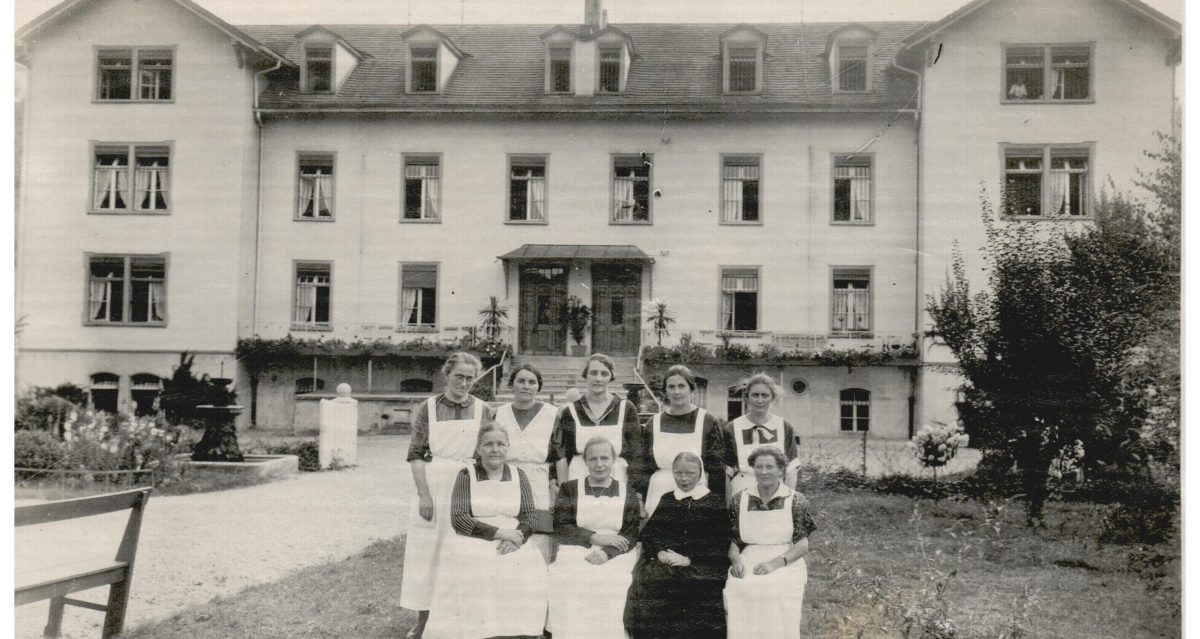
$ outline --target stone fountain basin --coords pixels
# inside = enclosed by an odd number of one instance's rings
[[[248,454],[244,455],[245,461],[241,462],[197,461],[192,461],[189,454],[182,454],[177,456],[193,469],[202,469],[231,474],[254,477],[277,478],[298,474],[299,458],[295,455],[280,455]]]

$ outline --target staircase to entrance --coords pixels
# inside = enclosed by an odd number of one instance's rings
[[[527,363],[535,367],[542,374],[543,386],[538,398],[542,401],[561,403],[568,389],[573,387],[578,388],[581,392],[585,391],[584,382],[581,373],[587,360],[586,357],[549,356],[537,355],[517,355],[512,358],[511,366],[515,368]],[[636,364],[636,357],[612,357],[615,368],[615,380],[610,386],[610,392],[624,399],[626,395],[624,384],[636,382],[633,372]],[[512,394],[505,377],[496,397],[496,401],[512,401]]]

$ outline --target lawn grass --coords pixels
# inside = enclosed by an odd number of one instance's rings
[[[1086,504],[1050,503],[1044,530],[1027,530],[1020,502],[929,502],[857,489],[837,490],[824,486],[819,477],[805,482],[804,491],[812,504],[818,529],[812,536],[802,636],[825,638],[905,637],[906,622],[915,618],[952,625],[955,631],[924,635],[911,628],[910,638],[966,639],[1034,637],[1047,639],[1159,637],[1180,637],[1179,547],[1173,542],[1148,549],[1168,559],[1164,576],[1152,579],[1130,568],[1131,546],[1101,545],[1095,541],[1106,507]],[[414,622],[414,614],[399,607],[403,539],[379,541],[349,560],[304,569],[279,581],[234,593],[153,624],[144,624],[127,634],[134,639],[244,637],[399,637]]]

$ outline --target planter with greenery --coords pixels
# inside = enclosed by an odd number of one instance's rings
[[[480,325],[487,340],[498,341],[506,324],[504,320],[508,319],[509,306],[501,305],[497,296],[490,296],[488,304],[479,310]]]
[[[661,347],[662,343],[662,337],[670,335],[669,326],[676,321],[674,315],[667,302],[657,299],[653,299],[646,302],[643,310],[647,322],[655,333],[657,346]]]
[[[564,327],[574,342],[571,348],[571,355],[578,357],[587,355],[587,349],[583,342],[588,328],[591,322],[592,310],[577,296],[572,295],[568,298],[565,308],[560,317]]]

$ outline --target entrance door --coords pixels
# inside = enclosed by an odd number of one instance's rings
[[[597,263],[592,265],[593,299],[593,352],[600,352],[612,355],[636,355],[640,343],[641,321],[641,264],[607,264]]]
[[[519,322],[521,354],[561,355],[565,352],[566,335],[558,317],[567,298],[567,266],[559,264],[549,265],[524,265],[520,271],[520,301]]]

